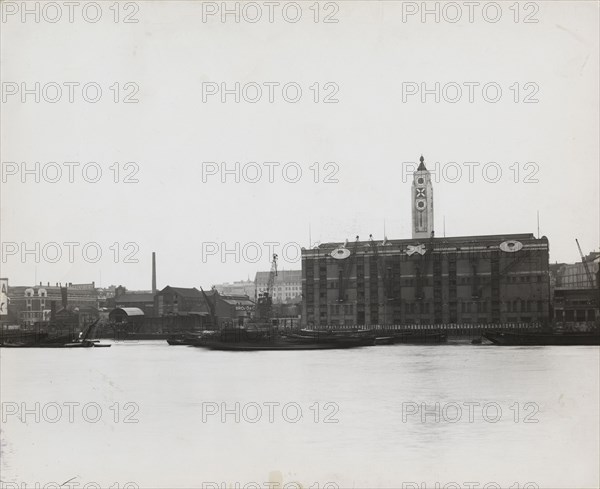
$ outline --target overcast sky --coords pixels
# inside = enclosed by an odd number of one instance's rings
[[[4,3],[1,35],[2,93],[1,158],[3,169],[1,208],[3,253],[0,275],[16,286],[42,281],[125,285],[131,289],[149,289],[151,251],[157,251],[158,286],[202,286],[254,277],[256,270],[269,270],[269,242],[275,242],[281,269],[301,268],[297,248],[318,242],[376,238],[391,238],[411,238],[410,167],[423,153],[428,169],[439,169],[434,179],[435,236],[450,236],[538,232],[536,213],[540,212],[540,233],[550,240],[551,261],[579,261],[575,237],[586,252],[599,248],[599,76],[598,3],[590,1],[538,2],[516,11],[502,1],[499,21],[493,7],[471,13],[463,2],[455,3],[463,16],[454,23],[458,10],[440,7],[440,19],[411,12],[422,3],[344,1],[320,6],[318,23],[313,2],[300,2],[302,17],[294,23],[295,7],[277,8],[270,23],[268,6],[258,2],[263,18],[253,23],[257,8],[241,10],[239,24],[232,16],[208,15],[215,4],[186,1],[154,1],[121,6],[117,23],[110,2],[100,2],[103,17],[95,23],[86,21],[80,8],[70,14],[65,5],[57,22],[56,11],[41,4],[39,23]],[[240,82],[240,101],[207,92],[225,85],[232,90]],[[22,183],[21,162],[33,170],[40,161],[39,183],[31,173]],[[219,167],[202,162],[226,163],[233,172],[223,183]],[[82,86],[89,83],[85,96],[92,100],[99,85],[103,93],[97,102],[85,101]],[[79,162],[70,184],[66,162]],[[72,104],[65,83],[76,82]],[[39,254],[22,255],[23,245],[34,251],[38,242]],[[84,181],[94,179],[97,166],[103,171],[96,184]],[[34,91],[21,100],[23,84]],[[268,161],[277,163],[270,182]],[[421,99],[421,85],[434,91]],[[85,13],[92,21],[96,13],[90,8]],[[297,86],[303,93],[293,104]],[[36,104],[35,82],[41,83]],[[269,82],[275,99],[269,103]]]

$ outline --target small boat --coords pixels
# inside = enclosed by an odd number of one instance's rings
[[[188,346],[192,344],[186,339],[180,338],[179,338],[170,338],[166,340],[169,345],[174,346]]]
[[[21,348],[26,347],[31,345],[23,342],[17,342],[5,341],[7,342],[0,343],[0,347],[7,348]]]
[[[215,338],[213,337],[219,333],[216,331],[207,330],[200,332],[190,332],[177,334],[173,335],[167,339],[167,343],[172,346],[194,346],[200,344],[204,341],[209,338]]]
[[[90,348],[94,348],[111,347],[111,344],[105,344],[84,340],[86,341],[77,341],[66,343],[38,343],[34,344],[14,343],[5,343],[1,346],[5,348]]]
[[[87,327],[84,332],[80,333],[80,338],[74,339],[72,335],[50,337],[46,334],[37,336],[35,341],[4,341],[0,346],[7,348],[71,348],[110,347],[112,344],[102,344],[97,340],[89,339],[99,320],[96,320]]]
[[[101,343],[97,340],[83,340],[61,345],[61,347],[68,348],[89,348],[93,347],[96,348],[107,347],[111,347],[111,344],[105,343]]]
[[[342,332],[338,332],[331,330],[320,330],[304,329],[300,329],[298,334],[306,336],[319,337],[326,337],[338,334],[345,334]]]
[[[65,344],[74,341],[72,336],[69,335],[50,337],[45,332],[38,335],[18,338],[5,339],[0,345],[0,347],[13,348],[38,347],[58,347]]]
[[[496,345],[509,346],[534,346],[557,345],[600,345],[600,331],[595,332],[559,333],[544,333],[532,332],[528,333],[508,332],[484,332],[482,336]]]

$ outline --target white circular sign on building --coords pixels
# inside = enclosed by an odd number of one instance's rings
[[[521,242],[514,240],[507,240],[509,241],[502,242],[500,245],[500,249],[505,252],[516,252],[522,249],[523,246]]]
[[[330,254],[332,258],[340,260],[345,259],[349,257],[351,253],[347,248],[336,248]]]

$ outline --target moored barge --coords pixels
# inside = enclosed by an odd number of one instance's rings
[[[595,332],[557,333],[548,333],[532,332],[528,333],[508,332],[484,332],[482,336],[496,345],[509,346],[525,346],[576,345],[600,345],[600,330]]]

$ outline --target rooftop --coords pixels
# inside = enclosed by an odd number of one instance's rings
[[[279,270],[275,279],[275,283],[286,282],[300,282],[302,279],[302,270]],[[268,282],[270,272],[260,272],[260,271],[256,273],[255,280],[256,283],[264,282]]]
[[[154,302],[154,294],[150,292],[151,293],[126,293],[115,297],[115,302],[120,304],[123,303]]]
[[[195,288],[189,288],[175,287],[167,286],[157,293],[160,294],[170,291],[175,293],[183,297],[187,297],[194,298],[202,297],[202,292]]]
[[[434,250],[440,250],[446,248],[456,248],[456,250],[474,248],[495,248],[505,241],[520,241],[523,245],[534,246],[543,246],[548,247],[548,239],[544,236],[537,240],[533,234],[529,233],[527,234],[510,234],[467,236],[423,238],[419,239],[388,239],[368,241],[351,241],[322,243],[312,249],[302,249],[302,255],[323,253],[321,252],[329,253],[337,248],[346,248],[352,252],[356,246],[356,251],[363,251],[372,249],[375,244],[380,252],[387,248],[391,251],[410,246],[419,245],[426,245]]]

